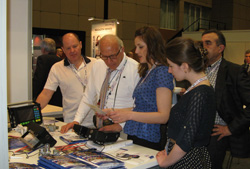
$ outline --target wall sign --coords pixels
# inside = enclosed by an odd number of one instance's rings
[[[91,56],[97,58],[98,58],[100,54],[98,46],[99,45],[99,41],[104,35],[108,34],[112,34],[116,35],[117,33],[117,21],[116,19],[112,19],[112,20],[96,21],[92,22],[91,31]]]

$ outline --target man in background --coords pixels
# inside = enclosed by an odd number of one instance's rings
[[[245,53],[244,64],[245,65],[243,65],[248,74],[250,75],[250,49],[248,49]]]
[[[221,169],[226,152],[230,147],[231,155],[234,157],[245,158],[249,156],[250,138],[249,128],[250,120],[250,77],[243,68],[242,66],[230,62],[224,59],[223,56],[224,50],[226,46],[226,41],[224,36],[219,30],[208,30],[202,33],[202,40],[204,48],[208,50],[208,66],[205,71],[209,80],[211,85],[214,87],[216,96],[216,115],[215,122],[208,148],[210,155],[213,169]]]
[[[62,38],[62,48],[66,56],[65,59],[53,65],[49,74],[47,81],[43,90],[36,100],[41,106],[43,109],[48,103],[56,89],[59,86],[61,90],[63,98],[63,118],[66,123],[74,121],[74,117],[79,105],[86,87],[88,83],[88,79],[92,66],[96,59],[94,58],[90,58],[81,55],[82,43],[79,38],[75,33],[66,33]]]
[[[63,52],[61,48],[57,48],[56,53],[56,54],[59,58],[64,59],[62,58],[63,56]]]
[[[38,57],[37,62],[36,68],[33,79],[33,97],[35,101],[36,99],[43,89],[45,84],[47,80],[48,75],[51,68],[55,63],[61,61],[61,58],[57,57],[56,54],[56,44],[54,40],[50,38],[47,38],[43,39],[40,45],[41,49],[42,55]],[[62,96],[59,86],[56,90],[56,91],[52,97],[49,102],[49,104],[58,106],[62,107]]]

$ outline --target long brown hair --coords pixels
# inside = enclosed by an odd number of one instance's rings
[[[192,68],[195,72],[200,72],[204,71],[208,60],[207,57],[207,50],[203,48],[202,42],[200,41],[195,41],[191,39],[186,38],[178,37],[169,42],[166,46],[166,54],[168,59],[174,63],[180,66],[183,63],[187,63],[191,69]]]
[[[156,65],[168,65],[167,62],[164,48],[165,46],[165,42],[160,32],[155,27],[149,26],[145,26],[135,31],[135,37],[141,37],[141,38],[146,44],[148,49],[146,58],[147,62],[151,64],[151,59],[153,60]],[[148,68],[148,64],[146,63],[141,63],[140,62],[138,71],[140,76],[143,77],[146,75]]]

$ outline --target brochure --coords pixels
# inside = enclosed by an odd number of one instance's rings
[[[60,168],[64,169],[65,168],[69,169],[74,168],[80,168],[89,169],[96,168],[96,167],[92,165],[82,161],[76,159],[68,156],[66,155],[57,155],[59,156],[53,155],[48,155],[44,156],[40,156],[38,161],[38,165],[45,168]]]
[[[85,142],[89,140],[85,138],[83,138],[79,135],[78,135],[75,133],[67,133],[69,134],[64,134],[64,135],[59,137],[61,140],[67,144],[72,144],[81,142]]]
[[[69,154],[69,156],[77,159],[83,161],[87,162],[95,166],[103,168],[113,168],[122,167],[124,166],[124,162],[123,162],[108,155],[98,151],[94,149],[89,149],[85,150],[82,150],[74,152]]]
[[[16,155],[21,154],[27,154],[27,155],[32,153],[38,149],[44,146],[42,145],[39,146],[35,149],[31,149],[30,147],[26,146],[23,147],[14,151],[15,156]]]
[[[40,169],[40,167],[38,165],[25,163],[14,162],[10,162],[12,163],[9,163],[9,169],[18,169],[16,168],[21,169],[28,169],[26,168],[31,169]]]
[[[109,150],[109,154],[113,155],[116,158],[122,161],[126,160],[126,163],[129,163],[133,165],[140,165],[150,160],[151,159],[155,158],[155,154],[146,154],[140,151],[140,152],[135,150],[132,148],[119,148],[121,149],[110,151]]]
[[[61,146],[57,146],[54,148],[60,152],[64,152],[62,153],[68,154],[72,153],[76,151],[87,149],[89,148],[87,146],[86,148],[86,143],[84,142],[79,142],[81,143],[77,143]]]
[[[24,143],[19,139],[21,137],[13,136],[9,135],[8,137],[8,141],[9,145],[8,143],[9,147],[9,150],[17,149],[18,148],[24,147],[27,145]]]
[[[100,109],[100,108],[95,105],[94,105],[84,102],[86,104],[93,110],[99,114],[101,115],[105,115],[107,114]]]

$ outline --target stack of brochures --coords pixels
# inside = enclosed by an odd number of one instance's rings
[[[83,162],[79,160],[73,158],[66,155],[54,156],[56,155],[46,155],[48,156],[43,156],[39,157],[38,164],[40,166],[47,169],[51,169],[58,168],[62,169],[66,168],[70,169],[71,168],[85,168],[89,169],[93,168],[97,168],[85,162]]]
[[[34,164],[23,163],[15,162],[11,162],[13,163],[9,163],[9,169],[40,169],[40,167]]]
[[[47,169],[48,168],[63,168],[100,168],[104,169],[115,168],[124,168],[124,162],[121,161],[101,152],[94,149],[89,149],[85,150],[78,150],[67,155],[52,155],[40,156],[38,161],[38,165]]]

